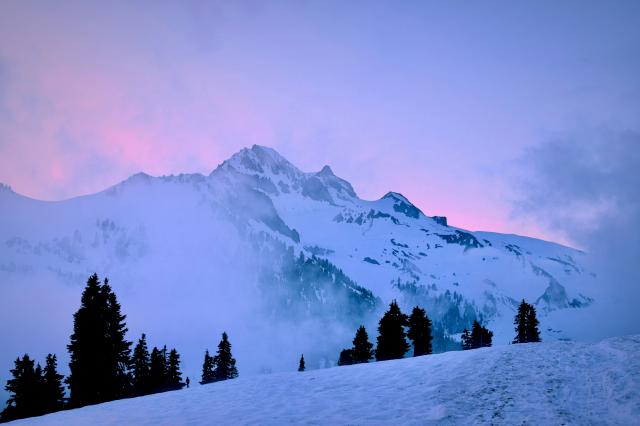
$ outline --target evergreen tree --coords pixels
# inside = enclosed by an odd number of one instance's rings
[[[528,303],[523,299],[518,308],[514,321],[516,335],[512,343],[520,343],[541,342],[540,335],[538,328],[539,322],[537,319],[534,306]]]
[[[34,391],[35,397],[35,415],[40,415],[45,414],[44,391],[44,385],[43,370],[40,364],[38,362],[34,371],[35,379],[35,387]]]
[[[537,320],[536,313],[535,309],[533,305],[529,305],[528,311],[526,315],[526,329],[527,341],[530,342],[536,343],[541,341],[540,334],[538,329],[539,321]]]
[[[304,372],[305,370],[305,363],[304,356],[302,353],[300,360],[299,359],[299,364],[298,371],[300,372]]]
[[[180,357],[176,349],[174,347],[170,352],[168,360],[168,370],[167,374],[168,382],[168,388],[173,390],[180,389],[186,385],[182,381],[182,374],[180,370]]]
[[[472,328],[471,335],[471,349],[475,349],[483,347],[490,347],[492,344],[492,339],[493,333],[483,326],[477,321],[474,321]]]
[[[200,384],[205,384],[210,383],[214,381],[214,358],[209,355],[209,351],[206,349],[202,370],[202,375],[201,379]]]
[[[462,351],[463,350],[467,350],[472,349],[472,343],[471,336],[468,330],[465,328],[462,333],[461,338]]]
[[[413,342],[414,352],[414,356],[419,356],[433,353],[432,352],[432,336],[431,327],[432,323],[426,314],[425,310],[415,306],[408,320],[409,329],[407,335]]]
[[[373,352],[373,344],[369,342],[368,335],[364,326],[361,325],[356,332],[356,334],[353,340],[352,358],[353,364],[364,363],[368,363],[370,359],[372,359],[374,355]]]
[[[70,358],[70,374],[67,380],[70,391],[70,405],[75,407],[107,401],[126,396],[129,391],[130,380],[128,372],[130,345],[124,338],[126,331],[125,316],[120,313],[121,308],[106,279],[102,286],[97,275],[93,274],[88,280],[82,295],[80,308],[74,315],[74,328],[68,347]]]
[[[150,356],[146,341],[146,335],[143,333],[134,349],[132,361],[133,383],[133,391],[135,395],[144,395],[149,393],[151,389],[150,382]]]
[[[518,308],[514,321],[516,336],[513,341],[514,344],[527,342],[527,322],[526,320],[529,306],[527,302],[523,299]]]
[[[35,362],[25,354],[22,359],[17,358],[14,363],[15,367],[11,370],[12,378],[8,380],[4,389],[10,393],[6,408],[3,411],[0,418],[4,421],[8,421],[28,417],[40,415],[44,413],[41,399],[42,377],[34,367]]]
[[[223,332],[221,340],[219,344],[217,353],[214,357],[214,380],[217,381],[236,378],[238,375],[237,367],[235,366],[236,362],[231,353],[231,345],[229,341],[226,332]]]
[[[131,342],[125,341],[125,335],[128,330],[125,323],[126,315],[121,313],[121,307],[114,292],[112,290],[106,277],[102,288],[103,296],[106,301],[106,317],[108,334],[107,339],[108,356],[105,373],[106,383],[106,396],[107,400],[112,400],[122,398],[129,395],[131,391],[131,378],[129,370],[130,364]]]
[[[160,392],[166,390],[167,386],[167,369],[166,346],[161,350],[155,347],[152,350],[150,357],[150,380],[149,378],[151,392]]]
[[[74,407],[105,401],[101,387],[102,381],[100,375],[103,369],[102,361],[102,353],[104,349],[104,336],[108,335],[104,318],[104,304],[97,274],[93,274],[88,280],[81,298],[81,307],[74,315],[74,329],[68,349],[70,356],[70,374],[67,379],[70,391],[70,405]]]
[[[408,350],[409,346],[405,338],[404,326],[407,325],[407,316],[401,312],[395,300],[390,305],[389,309],[380,320],[378,329],[379,335],[377,339],[376,358],[378,361],[402,358]]]
[[[353,360],[353,350],[351,349],[346,349],[342,350],[339,356],[338,365],[339,366],[351,365],[354,363]]]
[[[56,355],[48,354],[47,356],[42,378],[42,402],[44,411],[48,413],[63,410],[65,401],[64,388],[62,384],[63,375],[57,373],[57,360]]]

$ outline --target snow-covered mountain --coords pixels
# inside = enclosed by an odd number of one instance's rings
[[[503,346],[318,370],[247,377],[171,392],[117,401],[16,421],[15,424],[56,426],[95,425],[204,425],[217,424],[270,425],[293,424],[372,425],[486,425],[538,424],[543,425],[578,424],[637,425],[640,411],[640,335],[606,339],[598,343],[559,342]]]
[[[437,327],[436,348],[445,349],[453,337],[477,317],[495,331],[494,343],[505,344],[512,338],[512,322],[517,302],[524,297],[539,308],[543,338],[572,338],[573,315],[593,305],[594,278],[586,268],[587,254],[553,243],[520,236],[468,231],[447,223],[446,217],[432,217],[395,191],[375,201],[361,200],[348,182],[336,176],[328,165],[316,173],[304,173],[271,148],[256,146],[238,152],[207,176],[196,174],[156,177],[140,173],[102,192],[58,202],[44,202],[21,196],[3,185],[0,194],[0,321],[13,325],[0,331],[3,342],[0,371],[9,370],[12,358],[26,351],[37,356],[49,351],[62,355],[71,327],[71,314],[78,306],[81,289],[90,273],[108,276],[122,302],[133,337],[145,330],[154,345],[166,343],[185,349],[188,372],[196,373],[201,352],[214,345],[222,329],[229,331],[242,369],[243,364],[259,372],[294,365],[301,351],[318,365],[334,362],[337,348],[348,346],[358,323],[372,327],[390,299],[397,299],[405,310],[417,304],[424,306]],[[546,317],[562,318],[563,328]],[[26,345],[23,336],[33,336],[32,344]]]

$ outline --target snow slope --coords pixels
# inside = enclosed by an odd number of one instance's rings
[[[465,424],[526,424],[545,425],[576,424],[609,424],[632,425],[640,422],[640,335],[609,339],[595,344],[559,342],[502,346],[462,352],[452,352],[415,358],[320,370],[255,376],[168,393],[108,403],[16,422],[16,424],[51,425],[166,425],[253,424]]]

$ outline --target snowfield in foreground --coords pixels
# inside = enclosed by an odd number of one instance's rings
[[[640,335],[609,339],[595,344],[564,342],[512,345],[461,352],[452,352],[415,358],[319,370],[248,377],[184,390],[108,403],[15,422],[14,424],[71,425],[121,425],[300,424],[531,424],[540,425],[581,424],[640,424]]]

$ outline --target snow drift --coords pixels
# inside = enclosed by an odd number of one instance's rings
[[[640,335],[609,339],[595,344],[568,342],[510,345],[460,352],[451,352],[414,358],[303,372],[283,373],[243,378],[168,393],[112,402],[15,422],[21,424],[69,426],[91,424],[95,426],[108,425],[310,424],[615,424],[626,425],[637,424],[640,411]]]

